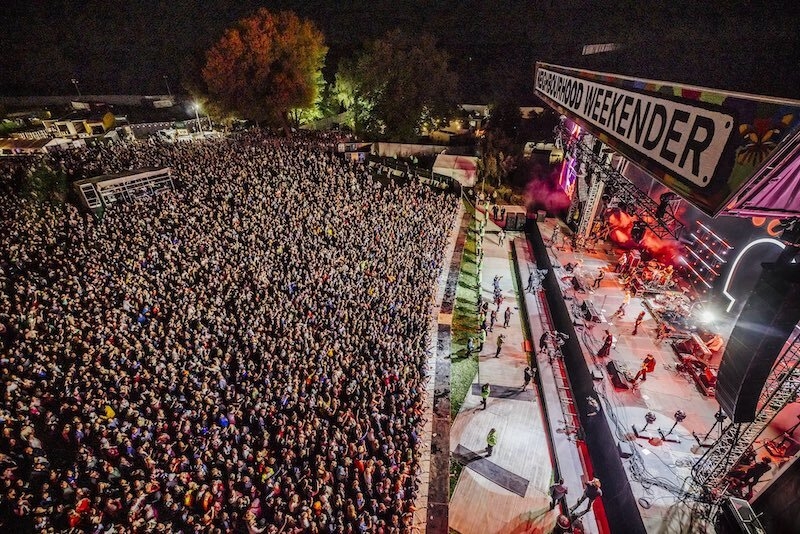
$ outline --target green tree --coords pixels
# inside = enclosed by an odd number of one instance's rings
[[[252,15],[237,22],[207,51],[202,76],[209,101],[222,112],[235,113],[242,117],[282,126],[289,133],[289,112],[294,108],[308,108],[313,106],[318,93],[318,82],[327,51],[322,34],[311,21],[299,19],[293,12],[283,11],[274,14],[262,7]]]
[[[317,71],[314,82],[316,86],[316,95],[311,105],[304,107],[296,107],[289,110],[289,116],[290,122],[293,127],[298,128],[302,125],[321,119],[324,114],[323,107],[323,100],[326,90],[326,85],[321,71]]]
[[[490,107],[490,116],[488,121],[487,128],[494,131],[496,135],[504,137],[508,140],[513,141],[516,139],[522,119],[519,104],[510,100],[503,100]]]
[[[375,103],[368,92],[368,88],[358,82],[359,77],[358,68],[355,60],[344,59],[340,62],[337,72],[333,91],[337,101],[345,111],[347,124],[357,133],[374,132],[381,128],[373,112]]]
[[[420,134],[421,124],[438,122],[454,112],[456,100],[457,76],[448,69],[448,55],[437,46],[435,40],[428,35],[416,37],[394,30],[372,43],[353,61],[346,61],[341,64],[336,79],[336,92],[340,101],[352,114],[353,127],[356,131],[373,135],[381,134],[400,140],[412,140]]]
[[[22,196],[31,200],[38,202],[45,202],[55,204],[60,204],[65,201],[67,192],[67,179],[63,172],[54,170],[45,163],[41,163],[29,172],[27,176],[23,179],[21,192]]]

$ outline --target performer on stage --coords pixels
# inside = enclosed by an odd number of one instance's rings
[[[619,259],[617,265],[615,269],[615,272],[620,273],[625,271],[626,267],[627,264],[629,260],[627,252],[623,252],[622,256]]]
[[[601,267],[599,270],[598,268],[598,273],[595,278],[593,284],[592,288],[595,289],[599,288],[605,275]]]
[[[557,245],[558,239],[560,235],[560,227],[556,226],[554,229],[550,242],[550,245],[555,248]]]
[[[747,490],[746,498],[751,498],[752,496],[754,486],[758,483],[762,476],[770,471],[772,466],[772,461],[770,457],[766,456],[761,458],[760,462],[750,467],[746,470],[742,479],[742,482],[747,485]]]
[[[597,357],[605,358],[609,356],[610,352],[614,339],[609,330],[605,330],[605,337],[603,345],[599,351],[598,350]]]
[[[641,377],[641,381],[646,381],[646,377],[648,373],[652,373],[655,369],[655,359],[652,354],[648,354],[643,361],[639,371],[636,375],[633,380],[634,386]]]
[[[643,321],[645,316],[645,311],[641,311],[638,315],[635,321],[634,331],[633,329],[632,335],[637,335],[638,331],[638,329]]]
[[[626,290],[624,296],[623,300],[617,311],[613,314],[612,318],[621,317],[625,316],[627,306],[631,298],[631,294],[630,290]]]
[[[674,329],[665,322],[661,322],[657,328],[657,340],[662,340],[670,336],[673,330]]]
[[[659,279],[659,282],[662,287],[668,287],[672,284],[672,280],[674,268],[671,264],[661,271],[661,275]]]

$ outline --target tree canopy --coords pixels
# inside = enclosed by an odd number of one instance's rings
[[[426,122],[430,125],[449,116],[455,108],[457,89],[457,76],[448,69],[448,55],[437,46],[435,40],[428,35],[416,37],[394,30],[367,46],[364,52],[351,61],[342,62],[337,73],[336,90],[340,101],[352,113],[354,126],[357,131],[373,134],[381,133],[400,140],[414,139]]]
[[[206,62],[201,72],[210,103],[223,112],[234,113],[246,118],[288,127],[288,114],[291,109],[311,107],[317,99],[320,74],[327,51],[322,34],[311,21],[299,19],[294,13],[286,11],[274,13],[262,8],[252,15],[240,20],[232,27],[226,30],[223,35],[206,53]]]

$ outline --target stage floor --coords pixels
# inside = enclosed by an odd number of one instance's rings
[[[719,406],[715,399],[703,394],[690,376],[677,370],[680,362],[669,341],[656,339],[656,322],[639,297],[632,297],[623,317],[612,317],[624,299],[624,289],[614,269],[617,257],[609,243],[605,243],[592,252],[572,250],[568,244],[547,249],[557,277],[562,281],[562,293],[569,309],[573,302],[589,301],[600,316],[600,322],[585,322],[575,327],[589,369],[596,372],[595,388],[602,402],[602,410],[615,437],[630,457],[622,459],[647,532],[658,532],[686,521],[676,505],[679,500],[677,494],[691,476],[691,468],[706,449],[699,447],[694,432],[702,439],[710,431],[709,440],[713,441],[719,434],[719,426],[712,431]],[[647,353],[655,355],[656,369],[634,388],[626,379],[629,389],[617,388],[610,380],[606,365],[611,359],[627,377],[634,377]],[[598,288],[576,292],[562,265],[579,262],[577,275],[591,284],[600,268],[606,275]],[[562,235],[567,231],[559,221],[549,218],[537,224],[547,245],[557,223],[562,225]],[[608,358],[599,358],[595,355],[603,343],[606,329],[617,339]],[[768,428],[755,445],[759,456],[768,454],[764,447],[766,441],[781,434],[782,429]],[[720,319],[711,327],[727,341],[733,326],[733,320]],[[640,311],[645,311],[644,321],[633,336],[634,322]],[[687,417],[668,433],[675,423],[674,413],[678,410],[684,411]],[[708,363],[717,367],[723,351],[719,351]],[[539,355],[539,364],[543,370],[549,365],[547,357]],[[656,420],[645,428],[648,411],[655,415]],[[667,435],[667,440],[661,439],[660,430]]]
[[[509,329],[496,326],[479,355],[480,372],[449,432],[451,457],[464,466],[449,503],[449,530],[461,534],[510,534],[551,531],[559,512],[549,510],[547,491],[555,472],[554,455],[569,491],[566,499],[568,507],[574,505],[591,470],[586,463],[585,442],[576,441],[557,376],[562,372],[557,360],[554,367],[545,355],[537,355],[539,388],[521,392],[522,370],[526,364],[526,342],[536,346],[550,319],[543,292],[524,292],[529,270],[536,266],[525,234],[511,233],[505,246],[499,245],[496,226],[489,222],[484,242],[486,254],[480,294],[487,300],[492,300],[492,278],[500,275],[506,307],[513,309]],[[689,532],[687,507],[680,505],[677,494],[690,475],[691,466],[704,454],[691,433],[704,437],[714,425],[717,401],[702,394],[689,376],[677,372],[678,358],[669,343],[656,340],[655,322],[647,311],[636,336],[632,335],[634,321],[642,307],[641,299],[631,298],[625,317],[608,320],[623,300],[623,289],[612,269],[617,259],[607,243],[605,249],[590,253],[548,248],[553,267],[583,259],[582,269],[590,280],[600,267],[607,273],[599,289],[577,295],[592,302],[601,314],[601,322],[575,328],[587,366],[602,376],[594,384],[613,435],[632,456],[622,460],[646,532]],[[616,389],[609,379],[605,364],[610,359],[635,374],[646,354],[655,354],[657,367],[637,389]],[[607,492],[581,520],[587,533],[605,533],[605,509],[615,506],[614,496]],[[675,410],[683,410],[687,416],[668,436],[678,441],[650,442],[644,436],[645,414],[651,411],[657,419],[645,430],[656,437],[660,428],[665,434],[673,427]],[[606,328],[618,339],[608,358],[595,358]],[[501,436],[495,453],[489,459],[485,453],[486,432],[494,426]],[[486,382],[493,386],[486,410],[480,409],[480,384]],[[556,220],[548,219],[539,226],[546,241],[551,237]],[[496,338],[501,333],[507,338],[500,358],[494,358]],[[765,453],[763,442],[779,434],[774,428],[757,444],[759,456]],[[728,337],[731,325],[714,325],[716,331]],[[519,273],[522,288],[513,283],[515,270]],[[567,305],[574,296],[573,290],[566,288]],[[433,520],[431,507],[427,509],[428,521]],[[528,316],[521,314],[523,300]],[[709,437],[718,436],[716,428]]]

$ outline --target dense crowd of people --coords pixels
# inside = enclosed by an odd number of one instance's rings
[[[457,198],[413,182],[402,184],[377,180],[364,166],[341,161],[316,137],[280,139],[249,131],[228,139],[176,144],[148,142],[102,146],[61,154],[49,163],[72,179],[145,167],[170,166],[178,185],[174,191],[111,205],[98,221],[73,207],[35,203],[15,195],[0,195],[0,431],[0,530],[110,532],[408,533],[417,495],[431,309],[448,233],[457,210]],[[15,172],[5,167],[1,179],[7,187]]]

